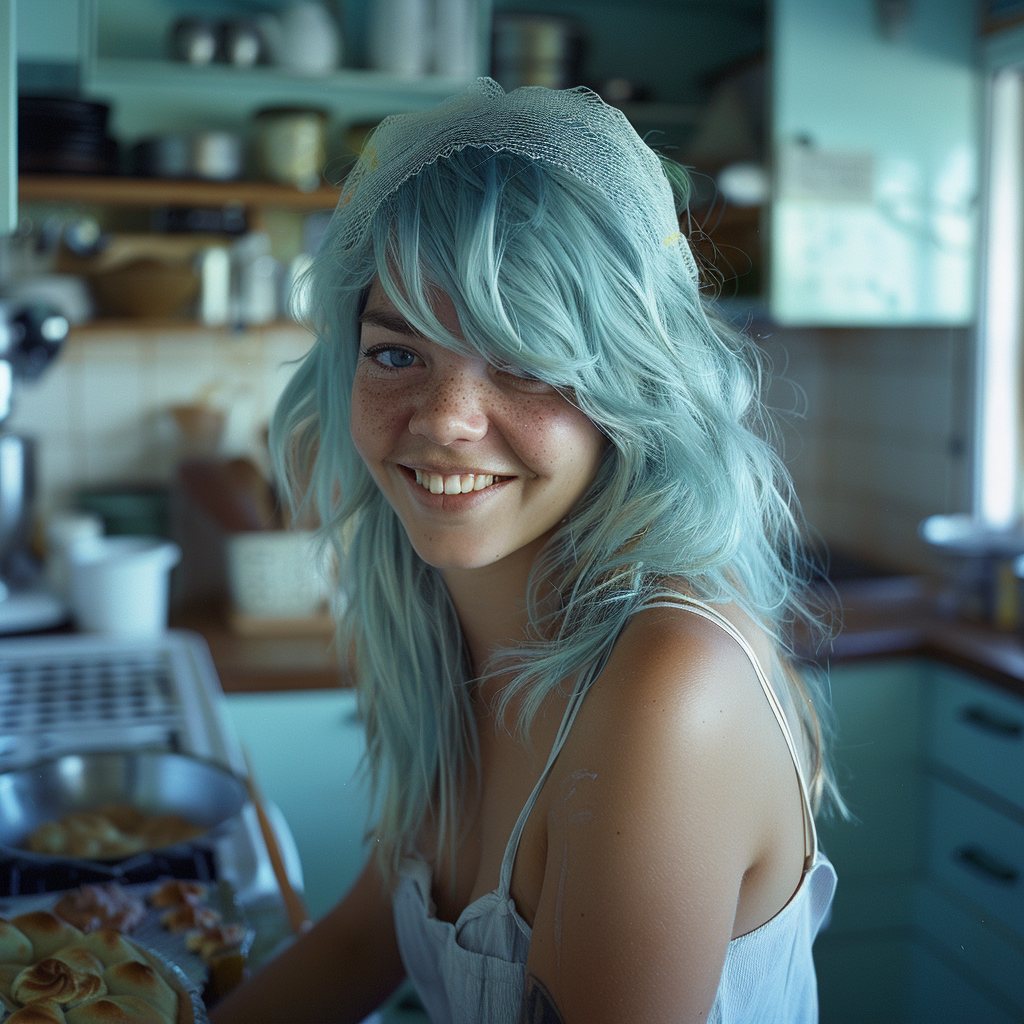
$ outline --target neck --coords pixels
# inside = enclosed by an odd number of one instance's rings
[[[489,657],[496,652],[514,645],[526,639],[528,622],[526,599],[528,578],[536,557],[548,537],[544,537],[492,565],[474,569],[444,569],[443,573],[471,656],[474,672],[478,674],[483,671]],[[481,696],[488,700],[508,679],[499,677],[488,681],[481,688]]]

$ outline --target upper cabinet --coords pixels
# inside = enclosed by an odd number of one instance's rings
[[[974,314],[980,136],[981,76],[976,57],[978,5],[957,0],[916,0],[912,3],[883,3],[872,0],[776,0],[773,13],[772,94],[774,177],[770,240],[770,306],[774,320],[787,325],[967,325]]]

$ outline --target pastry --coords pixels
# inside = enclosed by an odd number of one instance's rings
[[[161,916],[160,921],[163,926],[172,932],[195,928],[208,928],[219,924],[221,920],[221,915],[211,908],[192,904],[183,904],[165,911]]]
[[[162,883],[148,898],[151,905],[158,908],[166,908],[188,903],[198,903],[205,897],[208,887],[200,882],[169,879]]]
[[[5,1019],[4,1024],[66,1024],[66,1018],[60,1005],[52,1000],[41,1000],[17,1010],[10,1016]]]
[[[45,911],[35,911],[14,917],[10,923],[14,925],[32,942],[33,950],[31,962],[39,961],[83,935],[81,931],[52,914]]]
[[[70,943],[62,952],[72,948],[81,948],[95,956],[105,968],[124,961],[141,959],[139,952],[116,931],[112,929],[104,928],[82,936]]]
[[[138,997],[129,995],[106,995],[82,1004],[66,1013],[67,1024],[174,1024],[174,1018],[166,1016],[144,1000]]]
[[[186,948],[193,952],[198,952],[208,963],[211,958],[219,955],[240,944],[246,936],[246,929],[240,924],[219,924],[212,927],[203,928],[188,932],[185,939]]]
[[[106,985],[97,973],[77,971],[65,962],[54,957],[49,957],[23,969],[11,984],[10,997],[15,1003],[22,1005],[41,1000],[52,1000],[62,1005],[73,1006],[85,1000],[105,993]]]
[[[136,961],[125,961],[107,969],[103,976],[109,994],[136,996],[145,1000],[171,1020],[175,1019],[177,1013],[178,999],[177,995],[152,966]]]
[[[130,932],[141,920],[145,912],[143,903],[116,882],[99,884],[87,884],[66,893],[54,908],[54,914],[86,933],[105,927],[113,928],[121,932]]]
[[[8,920],[0,918],[0,963],[19,963],[28,964],[33,960],[33,950],[32,943],[25,934]]]

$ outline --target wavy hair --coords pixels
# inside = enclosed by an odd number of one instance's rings
[[[525,739],[535,711],[552,688],[572,685],[605,659],[633,613],[672,586],[709,602],[735,602],[774,637],[780,656],[778,669],[803,733],[807,777],[815,805],[831,780],[825,766],[818,687],[811,675],[792,670],[792,632],[799,623],[821,634],[821,610],[809,606],[803,527],[788,473],[772,446],[769,422],[760,400],[763,366],[752,342],[716,317],[681,260],[654,250],[604,195],[554,165],[471,147],[428,165],[385,200],[357,243],[341,248],[346,209],[337,210],[309,269],[310,323],[317,340],[288,385],[273,417],[271,439],[279,477],[295,505],[314,505],[337,559],[345,610],[339,624],[339,650],[352,650],[380,816],[374,830],[383,869],[392,875],[428,814],[437,824],[437,854],[455,854],[457,811],[478,752],[471,687],[494,672],[512,672],[496,710],[500,722],[514,699],[519,706],[518,728]],[[375,277],[397,309],[423,334],[453,350],[478,352],[497,365],[514,366],[560,388],[610,439],[592,485],[537,557],[527,593],[530,635],[485,666],[471,666],[453,605],[440,572],[422,561],[353,446],[348,426],[359,339],[358,316]],[[438,288],[452,298],[464,339],[451,337],[434,316],[430,294]],[[682,203],[681,168],[668,171]],[[544,599],[553,583],[558,600]]]

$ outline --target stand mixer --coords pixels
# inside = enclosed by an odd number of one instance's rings
[[[59,351],[68,332],[68,322],[64,317],[42,306],[14,307],[0,301],[0,635],[44,629],[60,624],[67,618],[67,608],[42,587],[40,568],[28,548],[32,503],[35,491],[35,445],[31,438],[8,432],[5,425],[11,411],[16,386],[19,381],[37,379]]]

